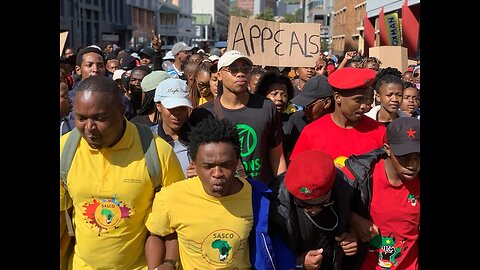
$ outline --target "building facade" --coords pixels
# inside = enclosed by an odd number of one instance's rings
[[[60,32],[68,31],[69,32],[65,47],[72,47],[75,49],[95,44],[101,46],[107,41],[111,41],[125,48],[132,37],[132,31],[134,30],[131,6],[127,4],[126,0],[60,0]]]

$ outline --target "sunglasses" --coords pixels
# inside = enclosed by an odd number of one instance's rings
[[[420,74],[421,73],[413,73],[413,77],[418,77]]]
[[[323,209],[334,204],[334,200],[330,198],[325,201],[321,203],[317,204],[309,204],[295,197],[294,199],[294,203],[298,208],[305,209],[310,209],[314,207],[319,207],[317,208]]]
[[[318,99],[309,104],[305,106],[305,109],[308,110],[310,109],[315,105],[320,102],[325,100],[327,98],[321,98],[319,99]]]
[[[239,72],[241,72],[245,74],[249,74],[252,70],[252,66],[247,64],[245,65],[231,65],[227,67],[224,67],[226,71],[227,71],[233,75],[235,75]]]

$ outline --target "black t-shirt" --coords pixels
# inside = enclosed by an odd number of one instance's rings
[[[280,117],[273,102],[271,100],[259,95],[250,93],[246,106],[240,109],[228,109],[220,105],[223,118],[229,119],[239,130],[241,145],[241,159],[247,176],[267,182],[273,177],[272,169],[269,160],[269,150],[277,146],[282,142],[283,134]],[[205,117],[212,117],[215,115],[214,110],[214,101],[212,100],[193,110],[189,120],[189,125],[194,126]]]
[[[286,160],[289,161],[290,155],[298,139],[300,134],[304,127],[308,124],[304,117],[304,111],[296,111],[289,117],[288,121],[283,124],[283,129],[285,136],[283,142],[283,147]]]

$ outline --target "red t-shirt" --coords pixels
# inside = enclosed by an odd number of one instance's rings
[[[384,137],[386,130],[385,126],[366,116],[363,116],[358,125],[353,128],[343,128],[334,123],[331,117],[331,114],[327,114],[307,125],[302,131],[297,141],[290,157],[290,161],[298,154],[304,151],[314,149],[320,149],[331,155],[336,164],[344,166],[344,161],[350,154],[363,154],[383,146]]]
[[[375,166],[373,174],[373,187],[370,213],[374,224],[378,226],[381,237],[377,238],[378,244],[374,244],[370,241],[371,246],[365,260],[362,265],[361,270],[382,270],[386,269],[407,270],[415,270],[419,268],[418,263],[418,237],[420,221],[420,180],[418,175],[411,181],[406,182],[399,186],[395,186],[391,185],[387,178],[384,166],[384,160],[380,160]]]

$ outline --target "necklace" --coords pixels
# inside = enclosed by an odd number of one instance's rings
[[[334,214],[336,218],[336,222],[335,225],[331,228],[325,228],[319,225],[311,218],[309,214],[307,214],[304,210],[303,212],[312,223],[318,228],[322,230],[329,231],[331,231],[335,229],[338,225],[338,216],[335,212],[333,208],[330,206],[329,206],[332,211]]]

